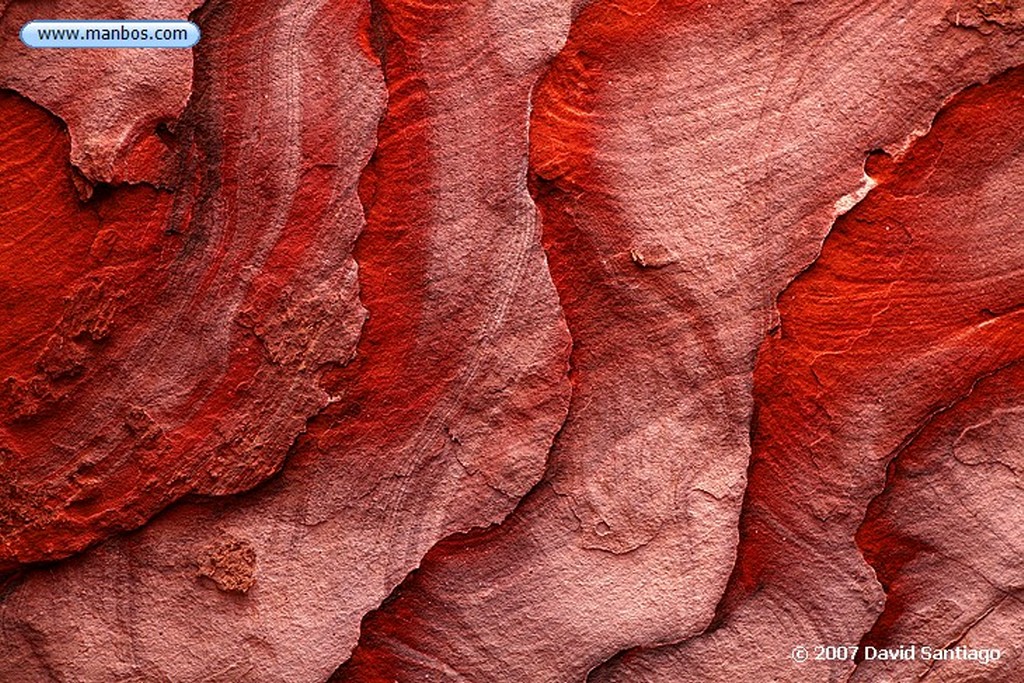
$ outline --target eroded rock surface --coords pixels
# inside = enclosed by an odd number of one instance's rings
[[[0,43],[0,87],[13,89],[52,112],[67,124],[71,140],[70,160],[75,168],[78,189],[84,196],[92,192],[92,182],[149,182],[161,184],[174,183],[174,166],[169,153],[169,137],[191,96],[193,62],[190,50],[83,50],[29,49],[16,36],[27,21],[55,19],[186,19],[201,3],[197,0],[153,0],[126,2],[122,0],[14,0],[0,4],[0,30],[5,38]]]
[[[1024,283],[1023,225],[1016,199],[1024,172],[1024,70],[1017,69],[959,95],[937,117],[930,132],[894,159],[878,155],[869,166],[879,185],[835,225],[818,260],[780,298],[781,325],[761,349],[757,374],[759,410],[736,569],[712,630],[684,643],[629,652],[591,675],[592,681],[716,681],[759,680],[844,681],[853,673],[854,659],[796,662],[790,656],[797,648],[821,645],[858,646],[879,617],[883,617],[864,644],[945,646],[957,640],[955,628],[980,618],[1015,589],[1014,561],[1000,572],[1005,540],[979,537],[987,515],[995,526],[1018,481],[1012,470],[998,479],[939,476],[943,457],[928,459],[931,504],[902,491],[915,485],[904,460],[937,447],[935,434],[951,421],[968,420],[956,431],[967,449],[972,440],[970,415],[978,404],[1012,426],[1018,394],[1005,389],[983,398],[1024,357],[1024,312],[1019,309]],[[872,498],[882,490],[887,466],[895,460],[891,488],[876,504],[860,537],[869,558],[881,568],[879,583],[854,540]],[[992,567],[988,586],[968,566],[955,566],[955,546],[980,541],[979,567]],[[904,580],[942,583],[943,588],[892,590],[901,566],[912,556],[925,563]],[[901,666],[890,668],[875,662],[858,672],[866,680],[917,680]],[[1016,634],[1012,628],[993,638],[992,646],[1007,649],[1006,665],[1019,674]],[[977,528],[976,534],[955,533],[943,543],[915,531],[916,519],[947,530]],[[878,512],[880,506],[908,505],[898,520]],[[971,676],[988,674],[974,662]],[[943,497],[941,487],[961,487]]]
[[[1024,172],[1024,35],[1016,2],[838,2],[559,0],[436,3],[372,0],[134,4],[0,0],[0,26],[11,36],[27,18],[192,16],[204,33],[194,51],[30,51],[15,41],[0,42],[0,302],[0,681],[122,681],[609,682],[1019,680],[1019,425],[1024,281],[1019,189]],[[826,643],[892,648],[907,642],[1003,648],[1001,661],[985,669],[961,662],[793,661],[794,647]]]
[[[220,145],[189,153],[183,164],[199,173],[197,209],[228,220],[219,233],[196,233],[189,244],[198,257],[220,263],[213,284],[199,273],[180,287],[218,287],[201,301],[225,307],[234,290],[247,293],[230,328],[249,342],[235,350],[243,370],[250,349],[274,372],[312,381],[311,405],[294,403],[305,398],[301,382],[282,390],[267,380],[251,382],[264,412],[244,412],[260,428],[281,429],[294,419],[299,437],[281,476],[249,496],[176,506],[134,535],[120,537],[44,573],[31,573],[6,596],[4,660],[20,681],[40,680],[51,674],[89,680],[145,679],[310,681],[326,679],[356,643],[361,616],[379,604],[437,541],[449,534],[501,521],[541,476],[552,441],[566,414],[570,390],[566,375],[570,342],[542,249],[537,213],[526,186],[528,100],[534,82],[568,31],[569,5],[522,8],[484,4],[437,10],[399,3],[374,9],[362,3],[283,3],[256,9],[240,3],[208,3],[197,17],[205,35],[197,50],[195,98],[182,120],[182,131],[219,137]],[[186,322],[206,341],[211,323],[200,306],[192,317],[176,311],[167,324]],[[256,266],[236,272],[229,265],[260,251],[255,236],[278,246]],[[242,449],[213,464],[258,476]],[[368,220],[358,244],[360,302],[349,249],[362,224],[362,208]],[[240,230],[228,208],[241,212],[262,228],[254,235]],[[290,290],[292,271],[321,284],[311,292]],[[220,471],[201,460],[194,465],[204,484]],[[347,364],[362,320],[362,305],[370,312],[352,362]],[[316,225],[350,231],[328,243]],[[226,494],[220,478],[191,490]],[[219,369],[225,361],[206,357],[201,367]],[[230,401],[211,417],[229,417]]]
[[[753,357],[774,315],[773,300],[797,272],[813,260],[836,215],[858,200],[867,150],[900,146],[915,130],[922,130],[947,95],[1024,57],[1013,38],[954,29],[939,7],[908,3],[725,4],[596,2],[583,11],[535,97],[531,162],[553,273],[575,344],[573,403],[544,482],[501,528],[440,544],[380,611],[366,618],[359,649],[334,678],[342,681],[413,680],[576,681],[624,647],[686,639],[706,629],[736,557],[737,523],[748,461]],[[848,548],[851,572],[825,564],[814,569],[834,573],[834,589],[817,597],[825,619],[844,619],[854,643],[869,626],[881,592],[853,545],[858,508],[838,513],[861,485],[868,492],[876,481],[859,468],[849,477],[840,470],[821,475],[835,493],[811,489],[807,495],[818,516],[850,515],[849,525],[813,526],[818,541]],[[724,649],[651,680],[701,680],[722,665],[722,680],[764,680],[761,658],[751,656],[742,672],[724,666]],[[805,637],[799,624],[764,621],[744,642],[770,655],[779,639]],[[795,505],[792,481],[781,477],[747,495]],[[868,319],[833,331],[859,335],[888,303],[886,288],[870,291]],[[874,418],[905,426],[917,418],[910,406],[885,407]],[[816,438],[821,434],[786,412],[785,431]],[[912,360],[894,353],[889,373],[914,372]],[[943,394],[919,384],[913,388],[928,406]],[[788,396],[785,385],[761,390],[765,413],[770,396]],[[787,592],[802,584],[794,579],[779,588]],[[636,680],[636,669],[617,680]]]
[[[874,500],[856,539],[887,592],[885,608],[862,643],[882,652],[906,644],[917,644],[918,658],[902,660],[882,660],[876,655],[860,661],[851,682],[892,680],[965,681],[982,673],[985,681],[1015,681],[1022,676],[1021,534],[1017,513],[1021,508],[1020,463],[1024,434],[1021,403],[1024,375],[1020,362],[979,379],[965,398],[941,412],[895,457],[884,492]],[[968,650],[987,653],[994,660],[979,667],[978,659],[966,659]],[[925,656],[923,648],[952,650],[954,657]]]
[[[176,166],[173,188],[155,189],[150,185],[105,187],[86,202],[74,190],[76,173],[65,156],[66,139],[56,121],[6,95],[5,138],[4,271],[5,339],[0,397],[0,448],[5,454],[8,493],[1,502],[0,569],[64,557],[113,532],[133,528],[186,493],[223,494],[249,489],[275,472],[307,421],[332,400],[319,378],[326,368],[349,362],[364,319],[351,252],[364,218],[354,187],[373,145],[377,116],[383,100],[376,66],[355,41],[359,8],[329,12],[308,6],[279,25],[284,6],[241,14],[221,4],[204,15],[207,32],[197,58],[196,86],[164,164]],[[342,55],[330,41],[298,43],[297,36],[340,12],[339,25],[349,27],[349,51]],[[70,86],[13,59],[3,69],[47,92]],[[102,88],[91,91],[85,78],[75,98],[120,102],[126,94]],[[324,70],[347,77],[351,86],[343,101],[323,77]],[[84,62],[72,68],[96,75],[95,51],[79,50]],[[137,75],[130,65],[103,78],[130,83]],[[262,29],[265,42],[256,44],[234,37]],[[72,162],[79,122],[70,124]],[[167,69],[170,91],[176,71]]]

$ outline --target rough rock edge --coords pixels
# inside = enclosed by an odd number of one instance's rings
[[[78,165],[71,161],[69,152],[69,161],[75,187],[78,193],[80,202],[84,204],[88,202],[97,186],[104,185],[112,188],[129,187],[149,187],[159,191],[173,191],[178,189],[155,181],[143,180],[120,181],[116,183],[109,183],[89,177]],[[185,112],[191,107],[195,91],[196,65],[194,48],[188,48],[192,61],[188,94],[181,109],[170,123],[176,126]],[[7,86],[0,89],[13,92],[43,110],[60,122],[70,140],[72,136],[71,128],[65,119],[14,86]],[[196,17],[202,14],[211,0],[203,0],[188,14],[188,21],[198,25]],[[0,0],[0,22],[4,19],[13,2],[4,0]]]
[[[311,423],[334,403],[334,398],[330,396],[325,404],[307,417],[280,460],[280,464],[254,486],[225,494],[203,494],[187,492],[177,499],[158,509],[143,523],[135,527],[117,530],[90,543],[79,549],[57,559],[26,563],[5,574],[0,572],[0,605],[17,586],[25,575],[39,568],[56,566],[83,555],[96,547],[113,539],[141,531],[161,516],[180,505],[210,500],[222,500],[249,494],[266,487],[281,476],[302,437],[308,433]],[[45,112],[59,122],[70,139],[72,133],[66,121],[46,107],[14,88],[0,88],[12,92]],[[73,173],[87,186],[86,191],[79,187],[80,203],[87,205],[95,186],[69,158],[68,162]],[[359,265],[354,254],[356,244],[365,230],[369,207],[362,203],[358,191],[355,196],[363,211],[363,222],[359,232],[354,238],[349,256],[355,264],[358,281]],[[112,188],[147,186],[159,191],[172,191],[176,189],[145,181],[126,181],[108,185]],[[195,93],[196,74],[195,65],[195,51],[190,49],[193,65],[189,94],[181,114],[185,113],[192,104]],[[211,0],[204,0],[189,15],[189,21],[199,24],[198,18],[211,6]],[[345,364],[351,362],[363,337],[367,317],[364,313],[359,332],[355,339],[351,356]],[[375,143],[360,171],[359,178],[363,178],[371,164],[379,143],[379,138]],[[318,366],[314,371],[321,373],[337,362],[329,361]],[[363,311],[367,310],[361,298],[361,288],[357,288],[356,302]],[[378,123],[378,128],[386,112],[388,92],[384,91],[385,105]],[[7,5],[0,7],[0,17],[7,10]],[[372,6],[373,0],[368,0]]]
[[[970,398],[981,383],[1015,366],[1024,365],[1024,361],[1018,359],[1003,364],[992,370],[977,376],[973,379],[968,389],[945,405],[933,409],[904,439],[901,443],[886,459],[886,473],[884,486],[869,501],[861,522],[858,526],[858,533],[867,523],[872,508],[877,500],[889,493],[896,478],[895,466],[905,451],[916,442],[919,435],[937,419],[955,409]],[[871,627],[863,635],[859,644],[862,650],[866,639],[886,613],[889,593],[882,588],[885,598],[882,608]],[[957,642],[966,636],[967,632],[995,609],[995,605],[985,611],[968,626],[958,638]],[[874,570],[874,566],[867,558],[855,534],[855,544],[865,563]],[[858,661],[849,673],[845,681],[850,681],[856,673],[862,662]],[[1005,600],[1008,594],[999,601]]]
[[[764,343],[769,335],[783,326],[777,304],[790,288],[817,264],[838,220],[861,204],[874,190],[873,186],[866,192],[862,192],[863,185],[837,200],[837,207],[827,231],[821,240],[817,253],[809,263],[790,278],[772,299],[772,306],[769,312],[772,322],[766,329],[755,355],[755,359],[759,357]],[[880,151],[893,156],[900,156],[909,150],[917,140],[930,133],[937,118],[958,98],[966,91],[986,84],[1015,69],[1024,67],[1024,64],[1018,64],[991,75],[988,80],[975,82],[958,89],[944,97],[927,126],[922,129],[915,130],[898,143],[891,143],[880,149],[865,153],[864,174],[868,179],[867,164],[870,157]],[[627,648],[618,652],[589,670],[583,683],[588,683],[593,673],[635,652],[682,645],[713,633],[725,618],[722,592],[714,616],[705,629],[689,638],[680,641],[654,642]],[[1015,361],[974,379],[969,390],[947,405],[936,409],[919,425],[912,430],[900,445],[887,459],[887,468],[905,449],[928,424],[939,415],[951,409],[971,395],[977,383],[1017,362]],[[887,469],[885,486],[869,502],[860,526],[864,524],[871,504],[889,488],[890,481]],[[744,501],[740,511],[741,518],[746,509],[746,491],[750,478],[751,460],[746,471]],[[750,427],[750,443],[752,449],[755,425],[752,419]],[[857,199],[852,203],[840,203],[847,197]],[[730,576],[738,569],[735,558]],[[887,602],[888,596],[879,582],[879,587]],[[886,612],[884,601],[879,617]],[[865,564],[874,571],[873,566],[865,559]],[[870,629],[862,635],[862,640],[870,633]],[[855,539],[856,548],[863,554]],[[853,675],[855,667],[848,677]]]
[[[498,521],[482,525],[476,525],[447,535],[439,539],[421,555],[420,559],[377,605],[362,616],[358,636],[352,650],[344,661],[338,663],[330,680],[335,680],[334,676],[347,665],[363,637],[364,627],[369,617],[397,598],[401,590],[420,569],[423,558],[440,546],[466,535],[496,529],[517,514],[520,509],[545,482],[554,449],[560,438],[569,417],[574,389],[571,379],[573,374],[572,353],[575,343],[572,339],[572,331],[566,325],[566,331],[570,339],[570,347],[566,359],[566,369],[563,376],[569,388],[565,412],[546,450],[544,467],[538,480],[516,500],[516,504]],[[548,59],[547,64],[538,70],[527,101],[526,131],[528,140],[531,133],[533,102],[537,87],[544,79],[556,59],[566,45],[564,39],[562,47]],[[390,93],[387,72],[383,67],[385,57],[378,42],[387,43],[389,39],[384,32],[379,32],[379,38],[368,40],[374,55],[382,66],[381,70],[385,87],[386,99],[379,123],[383,121],[388,112]],[[368,30],[373,31],[377,28],[381,13],[380,0],[366,0],[370,7]],[[523,155],[525,161],[522,172],[524,177],[529,171],[528,148]],[[543,222],[535,201],[531,195],[530,202],[537,214],[538,226]],[[573,12],[566,33],[566,38],[576,22],[577,12]],[[364,166],[360,175],[361,179],[367,174],[372,164],[372,156]],[[553,288],[558,301],[559,311],[565,313],[557,288]],[[370,206],[364,205],[364,213],[368,218]],[[515,498],[507,492],[499,491],[511,499]],[[547,265],[547,249],[542,245]]]

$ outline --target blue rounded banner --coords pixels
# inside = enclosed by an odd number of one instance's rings
[[[22,43],[33,48],[190,48],[200,40],[200,29],[195,23],[182,20],[34,20],[25,24],[20,32]]]

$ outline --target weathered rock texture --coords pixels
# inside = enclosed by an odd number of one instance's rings
[[[1024,42],[1022,11],[1014,2],[567,0],[426,3],[407,0],[139,3],[0,1],[5,36],[30,18],[192,17],[204,34],[194,51],[32,51],[12,40],[0,46],[0,323],[0,681],[505,682],[1015,680],[1021,679],[1020,463],[1024,336]],[[999,663],[870,660],[793,661],[793,648],[820,644],[891,648],[908,643],[1002,648]]]
[[[1010,592],[1015,578],[997,559],[1006,552],[999,538],[982,539],[981,514],[999,518],[1006,506],[983,492],[1000,486],[991,473],[969,483],[939,474],[951,496],[930,488],[937,501],[904,499],[905,457],[928,451],[927,471],[940,465],[934,431],[963,414],[945,448],[966,449],[974,441],[969,432],[998,415],[1010,423],[1020,395],[983,397],[1024,355],[1024,311],[1018,310],[1024,287],[1024,228],[1016,199],[1024,165],[1024,70],[1019,69],[956,96],[936,119],[930,132],[895,159],[878,155],[868,167],[879,183],[858,206],[836,222],[817,261],[780,298],[781,327],[762,346],[757,372],[759,404],[752,463],[735,572],[711,631],[680,645],[629,653],[591,677],[595,681],[847,680],[854,661],[793,663],[788,656],[795,646],[819,643],[855,646],[881,617],[865,645],[916,643],[940,647],[956,640],[954,629],[982,615],[974,600],[977,579],[959,568],[922,568],[913,578],[940,582],[948,613],[927,616],[928,604],[911,606],[896,592],[890,605],[882,589],[907,557],[922,556],[939,565],[953,550],[901,526],[920,517],[956,535],[945,543],[981,544],[981,566],[991,566],[992,593]],[[880,531],[887,517],[874,518],[883,500],[902,501],[912,509]],[[874,505],[860,536],[864,557],[854,540],[871,498],[880,492],[890,463],[890,488]],[[990,636],[989,646],[1017,649],[1017,635]],[[898,614],[918,621],[915,629],[889,631]],[[875,661],[866,680],[884,680]],[[988,501],[977,513],[968,506],[980,496]],[[865,558],[881,568],[882,587]],[[904,673],[891,680],[917,680]],[[1016,451],[1010,439],[1006,458]]]
[[[314,16],[293,16],[293,25],[276,26],[277,10],[236,15],[228,11],[210,12],[191,104],[170,144],[177,150],[178,168],[173,192],[146,185],[105,189],[83,204],[74,191],[75,170],[68,164],[67,137],[55,120],[10,94],[5,94],[5,203],[3,207],[5,340],[2,372],[0,442],[7,474],[0,516],[0,568],[63,557],[114,531],[134,527],[186,493],[223,494],[248,489],[274,472],[308,420],[332,400],[319,380],[323,368],[350,360],[365,314],[358,300],[352,245],[362,226],[362,211],[353,189],[373,142],[376,106],[381,100],[372,62],[353,41],[345,59],[328,43],[307,43],[299,60],[296,36],[313,24]],[[362,120],[345,117],[333,92],[323,77],[328,56],[365,94],[348,93],[348,101],[371,104]],[[67,90],[77,70],[96,75],[91,51],[77,51],[86,57],[56,82],[18,59],[3,62],[18,78],[38,80],[31,89]],[[278,48],[246,54],[231,35],[262,25]],[[91,90],[86,77],[73,98],[106,98],[119,103],[124,87]],[[116,63],[106,78],[118,85],[149,74]],[[112,156],[131,155],[102,133],[96,135]],[[82,138],[91,141],[95,126],[82,121]],[[345,18],[353,35],[358,11]]]
[[[907,4],[850,8],[846,3],[802,5],[778,12],[776,4],[737,3],[716,9],[667,3],[634,7],[596,3],[583,12],[535,97],[532,166],[552,267],[574,341],[574,400],[544,482],[500,529],[440,544],[382,610],[366,619],[360,647],[335,680],[575,681],[623,647],[685,639],[706,628],[732,566],[751,415],[751,370],[776,294],[807,262],[861,178],[866,149],[901,144],[950,91],[1019,58],[1022,53],[949,28],[941,12]],[[821,619],[833,619],[882,594],[854,547],[858,489],[872,491],[881,472],[831,470],[802,481],[811,443],[823,448],[822,431],[802,413],[785,407],[778,430],[808,438],[792,446],[799,457],[768,485],[752,480],[747,505],[758,504],[757,491],[768,505],[791,505],[807,519],[793,523],[833,551],[848,547],[853,568],[816,595]],[[789,649],[775,642],[824,640],[759,613],[744,632],[789,681]],[[813,321],[812,331],[841,336],[835,354],[870,327],[877,312],[889,306],[889,282],[862,295],[867,318],[833,328],[837,312],[854,313],[847,301]],[[723,667],[722,680],[735,680],[737,664],[750,681],[770,680],[764,662],[730,656],[734,642],[698,661]],[[868,395],[880,419],[891,420],[896,431],[917,424],[906,398]],[[892,378],[915,371],[916,358],[890,347],[891,367],[861,358],[864,368]],[[774,557],[771,566],[791,556],[808,572],[837,571],[831,556],[819,566],[798,546]],[[793,392],[781,384],[760,390],[762,417]],[[907,386],[927,407],[943,396],[933,384]],[[971,226],[966,239],[982,248],[989,233]],[[854,622],[846,634],[856,643],[872,621]],[[967,276],[949,274],[943,285],[951,297]],[[833,428],[859,428],[861,415],[844,415]],[[692,681],[711,676],[687,660]],[[850,457],[872,457],[855,439]],[[947,248],[956,243],[935,228],[933,237]],[[1000,290],[1008,298],[1022,293],[1007,282]],[[804,579],[795,576],[779,588],[789,592]],[[651,680],[685,680],[674,671]],[[963,221],[940,227],[959,235]],[[793,494],[796,481],[807,494],[804,501]],[[765,438],[761,417],[755,445]],[[893,240],[907,233],[894,225]],[[830,521],[816,530],[816,516]]]
[[[144,273],[184,271],[165,286],[169,298],[150,318],[131,317],[154,336],[138,373],[120,356],[112,364],[128,379],[183,403],[172,405],[204,431],[140,465],[142,450],[123,443],[115,453],[149,478],[90,479],[115,521],[103,526],[93,515],[66,531],[73,506],[64,490],[39,503],[47,485],[77,490],[76,459],[86,457],[74,436],[31,415],[11,417],[37,440],[12,443],[10,460],[33,474],[44,464],[72,471],[13,478],[9,565],[67,555],[115,527],[142,524],[157,506],[135,510],[132,497],[158,496],[162,505],[185,492],[223,494],[250,487],[273,474],[294,441],[288,468],[274,483],[247,497],[178,506],[134,535],[119,537],[46,573],[29,573],[5,599],[5,660],[20,681],[44,680],[50,675],[89,679],[313,681],[326,678],[355,646],[361,617],[385,598],[431,546],[448,534],[500,521],[541,476],[553,437],[565,418],[570,389],[566,376],[570,342],[541,247],[537,213],[526,186],[528,100],[536,75],[568,31],[569,8],[555,5],[538,16],[492,5],[435,13],[400,7],[372,22],[364,3],[281,3],[259,7],[221,1],[203,6],[193,98],[177,127],[181,148],[169,222],[134,226],[140,236],[156,241],[169,266]],[[88,422],[72,411],[84,399],[74,386],[52,414],[104,435],[120,434],[92,411]],[[60,129],[44,114],[11,95],[13,104],[50,126],[58,153]],[[154,408],[145,436],[175,442]],[[71,173],[55,151],[52,164],[29,165],[39,175]],[[358,248],[360,296],[350,252],[367,218]],[[13,156],[12,180],[24,178],[25,153]],[[127,395],[125,384],[97,380],[97,387]],[[95,362],[87,358],[75,378],[91,379]],[[363,316],[370,314],[350,364]]]
[[[920,642],[978,648],[1000,647],[1006,650],[997,665],[985,667],[983,681],[1012,681],[1020,679],[1024,640],[1021,606],[1021,526],[1017,516],[1021,507],[1020,470],[1022,397],[1024,393],[1024,365],[1017,362],[978,380],[961,400],[938,413],[895,458],[885,492],[873,501],[857,539],[888,593],[884,610],[863,642],[868,647],[891,648],[893,643]],[[903,680],[959,681],[978,680],[978,666],[970,661],[877,661],[862,661],[850,681]]]
[[[200,4],[198,0],[135,0],[12,0],[0,3],[0,87],[14,89],[50,111],[66,123],[71,139],[70,160],[80,175],[75,177],[83,196],[91,192],[91,181],[172,183],[174,155],[169,153],[169,131],[174,128],[188,101],[191,91],[193,64],[189,50],[31,50],[15,37],[22,25],[33,19],[184,19]]]

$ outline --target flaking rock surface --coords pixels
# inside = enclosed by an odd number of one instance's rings
[[[0,682],[138,681],[567,683],[970,680],[1021,681],[1020,461],[1023,318],[1024,11],[1016,1],[517,0],[313,0],[152,2],[0,0],[0,541]],[[193,51],[30,50],[12,37],[27,19],[159,17],[195,20],[204,35]],[[888,648],[909,642],[1003,648],[999,663],[864,660],[794,661],[794,648],[822,643]]]
[[[949,355],[925,366],[899,338],[886,347],[891,366],[863,356],[856,367],[897,384],[916,399],[875,389],[860,398],[874,411],[839,413],[838,423],[819,428],[803,411],[781,411],[777,438],[763,430],[777,403],[801,396],[785,382],[806,380],[793,365],[753,390],[754,354],[777,318],[776,297],[815,258],[838,213],[849,209],[875,181],[864,176],[865,157],[872,148],[901,148],[912,134],[925,130],[948,96],[1021,60],[1024,52],[1012,31],[980,32],[955,25],[937,3],[593,2],[579,14],[565,48],[536,90],[530,168],[556,284],[573,338],[574,399],[544,480],[502,527],[438,545],[384,607],[367,617],[355,655],[334,676],[339,681],[436,680],[574,682],[624,648],[686,640],[709,627],[739,552],[733,584],[762,563],[800,570],[777,589],[803,596],[816,619],[845,626],[816,633],[798,621],[802,613],[777,604],[759,577],[746,588],[768,605],[738,627],[742,641],[728,641],[720,628],[697,641],[722,644],[673,668],[651,668],[650,680],[796,680],[789,654],[795,642],[858,641],[871,624],[882,592],[852,541],[866,500],[885,468],[867,466],[916,424],[929,407],[970,380],[973,356],[952,342]],[[960,258],[956,272],[926,260],[945,295],[963,306],[987,304],[967,298],[972,258],[1000,272],[1019,247],[1011,232],[1001,252],[987,246],[1020,220],[1007,194],[981,216],[936,217],[928,237]],[[820,365],[833,359],[868,332],[899,293],[886,282],[830,309],[811,330],[826,337]],[[762,484],[763,455],[755,452],[743,524],[739,524],[756,405],[754,449],[773,437],[800,453]],[[755,505],[780,506],[802,516],[789,528],[750,529]],[[824,294],[795,294],[792,287],[782,299],[782,332],[770,333],[763,366],[773,363],[776,336],[789,342],[786,303],[806,301],[815,313]],[[966,343],[989,361],[1011,350],[984,352],[1013,338],[1009,329],[995,325]],[[745,545],[780,532],[792,541],[769,559],[745,556]],[[974,276],[989,284],[1000,306],[1009,306],[1020,289],[979,272]],[[895,215],[884,248],[898,251],[915,229]],[[965,375],[943,387],[926,375],[959,362]],[[929,304],[939,327],[955,309],[935,293]],[[636,681],[647,669],[645,661],[616,675],[607,680]],[[869,259],[889,252],[856,234]],[[817,561],[803,534],[828,549],[827,560]],[[969,185],[949,203],[966,207],[977,188]],[[845,370],[835,380],[853,392],[858,374]],[[855,433],[866,423],[878,442],[872,449]],[[828,438],[836,429],[853,432],[834,447]],[[974,179],[984,164],[975,160],[967,174]],[[991,117],[1014,130],[1011,115]],[[896,440],[880,438],[886,424]]]
[[[119,536],[48,571],[26,571],[4,598],[3,670],[26,683],[53,676],[78,679],[322,681],[350,654],[363,615],[381,602],[435,542],[452,533],[499,522],[540,478],[553,437],[565,418],[570,389],[566,376],[570,341],[541,246],[537,212],[526,185],[528,100],[540,68],[558,50],[568,29],[569,6],[472,5],[437,9],[402,3],[376,8],[353,2],[206,3],[195,17],[204,34],[195,52],[195,91],[175,131],[179,180],[171,190],[117,187],[84,203],[72,195],[66,138],[52,117],[13,95],[8,104],[47,130],[54,143],[46,164],[22,150],[9,154],[11,182],[33,182],[20,164],[63,183],[62,201],[90,218],[126,193],[142,192],[165,211],[146,224],[126,218],[128,235],[155,243],[144,277],[160,277],[167,303],[133,282],[85,290],[96,312],[64,335],[104,359],[129,385],[102,380],[90,356],[49,408],[55,420],[72,421],[75,406],[93,410],[85,384],[118,394],[101,405],[130,424],[81,421],[82,438],[44,422],[43,409],[11,419],[9,461],[28,472],[14,479],[18,514],[5,537],[11,565],[67,555],[115,528],[136,525],[180,493],[226,494],[254,486],[288,461],[281,475],[249,495],[178,504],[134,534]],[[152,317],[112,313],[101,292],[122,291],[154,306]],[[133,382],[181,409],[190,429],[176,434],[164,411],[132,393]],[[77,445],[92,443],[88,431],[147,440],[91,456]],[[146,342],[129,358],[112,355],[121,337],[120,318],[138,325]],[[86,512],[66,500],[85,475],[91,477]],[[102,313],[109,342],[77,331]],[[11,145],[32,145],[25,130],[14,127],[5,133]],[[78,218],[57,216],[56,227],[79,234]],[[11,259],[25,257],[26,240],[11,247]],[[46,439],[68,444],[55,459]],[[69,309],[54,285],[55,311]],[[55,244],[44,258],[65,263]],[[60,489],[39,503],[41,486]],[[132,500],[158,500],[135,511]],[[87,268],[87,258],[66,267]]]

